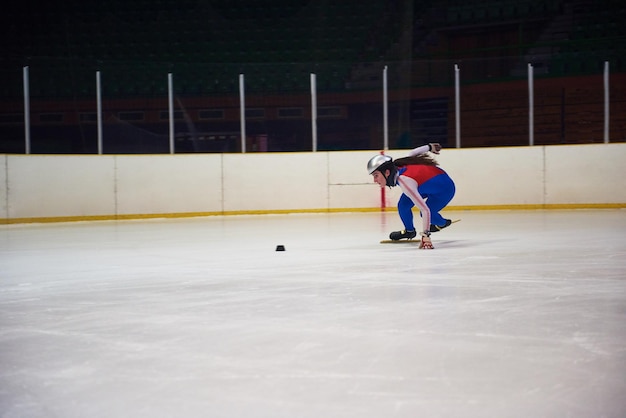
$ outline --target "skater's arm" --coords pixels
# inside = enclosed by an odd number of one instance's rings
[[[438,143],[430,143],[419,147],[415,148],[409,152],[408,156],[415,156],[426,153],[427,152],[433,152],[434,154],[438,154],[441,149],[441,145]]]

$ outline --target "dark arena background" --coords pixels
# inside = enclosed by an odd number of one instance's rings
[[[530,83],[532,78],[532,136],[534,145],[626,142],[626,8],[622,0],[401,0],[397,1],[229,0],[72,0],[43,2],[17,1],[1,15],[0,153],[122,153],[169,153],[172,140],[175,152],[312,151],[312,137],[317,134],[317,150],[382,150],[387,132],[389,148],[407,148],[429,141],[437,141],[448,147],[529,146]],[[242,113],[245,124],[245,147],[241,139]],[[246,109],[240,111],[244,91]],[[317,105],[313,116],[314,91]],[[315,90],[310,87],[315,74]]]

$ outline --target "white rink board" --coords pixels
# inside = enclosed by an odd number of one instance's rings
[[[176,155],[4,155],[0,192],[0,213],[4,219],[24,219],[102,216],[106,217],[169,214],[375,209],[381,205],[381,193],[366,170],[367,161],[378,151],[339,151],[308,153],[186,154]],[[626,143],[613,144],[571,145],[524,147],[445,149],[436,158],[457,184],[457,193],[450,204],[451,208],[514,206],[613,204],[626,204],[626,189],[623,185],[623,175],[626,164]],[[386,207],[394,207],[401,191],[386,188]],[[395,158],[405,156],[408,150],[391,150],[386,153]]]
[[[335,185],[371,184],[374,184],[371,177],[367,174],[367,163],[369,159],[380,153],[375,151],[353,151],[349,152],[341,151],[339,152],[333,152],[329,153],[329,183]]]
[[[114,193],[115,189],[113,156],[61,156],[27,155],[22,156],[10,155],[8,159],[8,218],[87,216],[109,215],[115,213],[115,202]]]
[[[625,184],[626,170],[626,144],[605,144],[601,145],[582,145],[575,147],[546,147],[546,204],[557,204],[564,203],[579,204],[600,202],[605,203],[621,203],[626,202],[626,188]]]
[[[225,154],[223,170],[224,211],[258,211],[311,209],[326,208],[328,200],[328,153],[275,153],[255,154]]]
[[[117,156],[116,161],[117,189],[117,213],[122,215],[131,214],[150,214],[204,212],[222,212],[221,163],[221,155],[186,154],[177,156],[161,155]]]

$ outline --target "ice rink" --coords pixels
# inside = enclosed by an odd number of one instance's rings
[[[443,214],[462,221],[432,236],[435,250],[419,250],[416,244],[379,244],[393,230],[401,229],[397,212],[271,215],[13,225],[0,226],[0,418],[170,418],[174,417],[253,418],[524,417],[626,417],[626,210],[613,210],[461,211]],[[277,245],[285,245],[286,252],[275,251]]]

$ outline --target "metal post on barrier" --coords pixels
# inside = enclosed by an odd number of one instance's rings
[[[383,70],[383,126],[384,140],[383,149],[388,151],[389,147],[388,122],[388,68],[386,65]]]
[[[24,66],[23,71],[24,108],[25,139],[25,154],[31,154],[31,143],[30,120],[30,104],[29,81],[29,66]]]
[[[609,137],[609,119],[610,115],[609,108],[609,98],[610,94],[609,85],[609,61],[605,61],[604,66],[604,143],[608,144],[610,140]]]
[[[533,71],[533,67],[530,62],[528,65],[528,83],[529,105],[529,146],[534,146],[534,94]]]
[[[456,148],[461,148],[460,127],[460,72],[459,68],[456,63],[454,67],[455,69],[455,122]]]
[[[239,74],[239,82],[240,104],[240,124],[241,146],[241,152],[244,153],[246,152],[246,132],[245,109],[245,79],[244,74]]]
[[[173,74],[168,72],[168,102],[169,124],[169,140],[170,154],[174,154],[174,119],[173,96]]]
[[[312,73],[310,75],[311,106],[312,142],[312,151],[315,152],[317,151],[317,97],[316,78],[316,74]]]
[[[97,111],[97,151],[99,155],[103,154],[103,136],[102,113],[102,105],[101,82],[101,75],[100,71],[96,71],[96,89]]]

